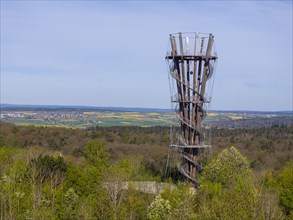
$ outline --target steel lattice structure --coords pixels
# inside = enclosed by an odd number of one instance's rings
[[[177,119],[177,129],[171,129],[176,132],[171,132],[171,147],[175,147],[180,154],[181,161],[178,166],[179,172],[197,186],[199,185],[196,177],[196,173],[203,169],[198,159],[205,148],[210,147],[210,145],[205,143],[205,135],[203,129],[202,122],[206,115],[207,104],[210,103],[214,72],[217,56],[214,45],[214,37],[212,34],[196,33],[180,33],[170,35],[169,49],[166,56],[167,65],[168,64],[171,94],[171,102],[173,107],[176,111]],[[178,124],[180,128],[178,130]]]

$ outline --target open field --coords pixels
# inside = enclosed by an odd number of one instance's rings
[[[84,128],[98,126],[123,126],[127,125],[138,126],[149,126],[164,125],[168,125],[172,119],[175,114],[168,112],[157,113],[153,112],[148,113],[142,112],[130,112],[108,111],[87,111],[83,112],[69,111],[66,112],[62,111],[45,111],[37,112],[11,111],[1,111],[1,121],[24,125],[58,126],[71,127]]]
[[[20,125],[54,126],[77,128],[85,128],[99,126],[138,126],[145,127],[167,125],[171,125],[174,120],[176,125],[176,113],[169,111],[160,111],[153,110],[152,112],[140,110],[141,111],[111,110],[104,110],[74,109],[33,109],[5,109],[1,109],[0,120],[4,122],[8,122]],[[204,121],[205,124],[216,127],[228,127],[232,128],[243,127],[254,127],[271,126],[276,124],[280,125],[284,124],[291,125],[293,124],[292,115],[283,113],[272,113],[250,112],[209,112]]]

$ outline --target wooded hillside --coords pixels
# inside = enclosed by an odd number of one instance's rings
[[[253,216],[257,219],[283,219],[292,217],[293,191],[292,142],[293,127],[284,125],[252,129],[236,129],[212,128],[212,154],[201,176],[202,185],[195,194],[190,193],[188,183],[176,183],[171,175],[168,180],[163,179],[168,151],[169,137],[169,127],[99,127],[88,129],[73,129],[56,127],[17,126],[6,123],[0,123],[0,165],[1,219],[22,219],[26,218],[41,219],[47,218],[58,219],[213,219],[217,218],[234,219],[241,216],[245,219],[249,219]],[[155,195],[139,192],[131,188],[125,189],[121,186],[121,182],[132,181],[151,181],[166,181],[175,186],[165,189],[161,195]],[[245,162],[239,164],[229,155],[235,155]],[[220,179],[210,178],[214,175],[224,177]],[[211,169],[215,163],[219,170]],[[216,161],[231,161],[225,164]],[[241,168],[244,175],[238,175]],[[225,173],[216,173],[223,169]]]

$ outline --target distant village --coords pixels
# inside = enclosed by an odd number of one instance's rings
[[[16,118],[35,119],[47,119],[66,118],[84,118],[88,116],[86,115],[81,112],[73,112],[67,113],[61,112],[57,112],[53,111],[55,112],[37,112],[39,113],[33,112],[13,112],[1,113],[0,116],[1,119]]]
[[[36,111],[37,112],[28,111],[18,112],[8,111],[6,112],[1,112],[0,117],[2,119],[16,118],[31,119],[45,119],[68,118],[66,119],[75,118],[87,118],[88,114],[83,113],[85,112],[77,111],[68,112],[58,111],[46,111],[42,112]],[[207,116],[212,117],[216,115],[228,116],[231,120],[243,119],[262,118],[271,118],[278,117],[281,115],[274,113],[267,114],[261,113],[237,112],[211,112],[207,114],[209,115]]]

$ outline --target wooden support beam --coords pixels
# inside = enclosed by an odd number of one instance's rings
[[[195,101],[196,101],[197,97],[197,95],[195,91],[196,90],[197,82],[197,61],[195,57],[193,63],[194,61],[193,78],[193,85],[192,100]],[[196,107],[194,103],[192,105],[192,113],[191,117],[192,123],[192,127],[195,127],[196,122],[195,113]],[[195,36],[195,42],[194,55],[196,58],[198,46],[198,33],[196,33]],[[192,146],[195,142],[195,132],[197,132],[193,129],[191,141]]]
[[[179,82],[181,80],[180,73],[179,61],[178,60],[176,57],[177,57],[177,49],[175,37],[170,34],[170,39],[172,51],[174,66],[174,70],[175,75],[178,79],[179,81],[177,81],[176,79],[177,90],[178,94],[179,110],[180,117],[183,118],[184,116],[183,112],[184,112],[183,102],[182,86],[180,82]],[[183,129],[181,132],[183,136],[185,135],[185,131]],[[183,122],[182,124],[181,122],[181,129],[184,125]]]
[[[190,108],[191,102],[190,104],[191,99],[190,94],[191,93],[190,86],[190,65],[188,59],[187,61],[187,65],[186,63],[187,69],[187,73],[186,71],[187,77],[187,102],[188,100],[187,109],[187,119],[190,126],[192,122],[190,111],[192,109]],[[187,144],[190,145],[191,143],[192,136],[191,135],[191,129],[189,126],[188,131],[188,139]]]
[[[211,56],[211,52],[214,38],[213,35],[210,34],[207,48],[205,60],[204,69],[202,79],[201,91],[200,93],[201,97],[204,97],[205,93],[206,82],[207,78],[208,69],[210,56]],[[201,106],[201,108],[203,104],[202,102]]]
[[[188,115],[187,111],[187,107],[185,102],[186,98],[186,92],[187,94],[185,83],[186,85],[185,68],[184,55],[183,44],[182,37],[182,33],[179,33],[179,43],[180,47],[181,61],[181,72],[183,84],[183,102],[184,100],[183,109],[183,120],[184,122],[188,122],[187,115]],[[187,143],[188,139],[188,129],[186,125],[184,127],[184,134],[185,132],[184,138]]]

